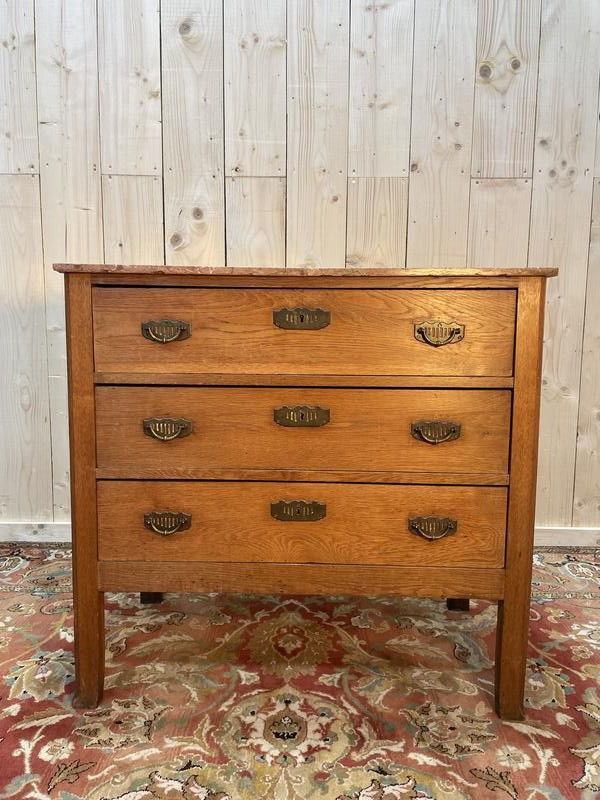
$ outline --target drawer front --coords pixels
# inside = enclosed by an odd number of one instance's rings
[[[312,290],[112,288],[96,286],[93,291],[95,351],[95,370],[102,372],[131,372],[332,375],[419,375],[504,376],[512,375],[516,292],[510,290]]]
[[[411,390],[232,388],[133,388],[96,387],[97,439],[97,467],[118,472],[120,477],[144,477],[145,471],[159,471],[162,477],[182,476],[186,469],[255,469],[395,471],[467,474],[508,471],[510,392],[505,390]]]
[[[98,517],[99,559],[106,561],[163,561],[378,564],[484,567],[503,567],[507,492],[505,488],[338,484],[233,482],[98,481]],[[424,539],[423,533],[443,538]],[[422,533],[409,530],[410,519],[414,527]]]

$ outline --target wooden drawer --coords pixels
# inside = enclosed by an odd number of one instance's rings
[[[503,567],[507,493],[505,488],[341,484],[228,482],[98,481],[98,544],[100,561],[163,561],[376,564],[483,567]],[[457,532],[432,542],[408,530],[409,518],[413,515],[435,515],[456,519]],[[272,503],[283,501],[316,501],[325,505],[325,517],[314,521],[282,521],[272,516]],[[144,526],[144,514],[165,511],[191,514],[190,528],[164,537]]]
[[[208,373],[298,375],[342,375],[507,376],[512,375],[516,293],[512,290],[424,290],[258,289],[132,288],[94,287],[93,294],[95,369],[100,372],[159,373]],[[321,309],[329,313],[329,324],[317,330],[290,330],[276,326],[273,312],[284,309]],[[142,323],[163,320],[182,321],[190,326],[189,337],[161,344],[143,337]],[[418,339],[414,332],[424,324],[438,322],[464,326],[464,336],[455,342],[436,347]],[[425,337],[436,342],[435,333],[426,325]],[[303,311],[301,319],[308,320],[311,312]]]
[[[329,470],[392,471],[471,474],[507,473],[511,398],[509,390],[418,390],[249,388],[109,387],[96,387],[97,467],[111,472],[110,477],[191,477],[193,470],[228,469]],[[410,425],[427,421],[445,421],[460,424],[459,438],[432,444],[424,440],[433,438],[429,425],[420,427],[413,437]],[[144,433],[144,419],[183,419],[192,423],[192,434],[164,441],[151,436],[174,435],[148,422]],[[309,417],[311,408],[321,408],[330,421],[316,427],[292,427],[288,425],[301,414]],[[288,408],[289,412],[279,411],[281,425],[274,421],[274,410]]]

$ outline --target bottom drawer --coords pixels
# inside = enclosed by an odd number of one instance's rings
[[[428,566],[503,567],[507,489],[496,487],[419,486],[356,484],[241,482],[98,481],[98,515],[99,559],[105,561],[276,562]],[[440,521],[422,518],[439,517]]]

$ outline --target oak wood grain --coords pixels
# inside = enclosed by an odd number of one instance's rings
[[[518,294],[515,364],[515,383],[513,399],[510,473],[511,477],[506,544],[506,588],[504,600],[498,604],[498,623],[496,643],[496,710],[503,719],[522,719],[528,636],[533,548],[539,419],[545,284],[542,279],[524,279]]]
[[[510,291],[430,291],[236,290],[202,290],[93,288],[94,310],[95,364],[98,371],[187,373],[226,372],[273,374],[331,374],[484,375],[507,376],[512,374],[515,294]],[[273,311],[287,307],[321,308],[331,312],[331,324],[320,330],[284,330],[273,324]],[[414,325],[431,320],[465,324],[465,338],[448,346],[433,347],[415,339]],[[140,331],[142,321],[168,318],[190,322],[192,334],[187,339],[163,345],[142,338]]]
[[[97,565],[97,537],[95,459],[94,390],[92,377],[93,361],[91,285],[89,275],[70,275],[67,279],[65,289],[68,370],[73,548],[73,580],[75,637],[76,699],[79,706],[96,706],[102,697],[104,669],[104,616],[103,595],[98,583]]]
[[[96,387],[97,441],[97,466],[127,478],[146,477],[149,470],[160,470],[166,478],[176,469],[180,475],[190,470],[219,469],[390,471],[447,474],[507,473],[511,399],[510,391],[326,389],[198,388]],[[284,427],[274,422],[274,409],[299,405],[326,408],[331,415],[328,423],[320,427]],[[166,442],[149,437],[143,430],[142,420],[156,417],[186,418],[193,424],[193,434]],[[411,436],[411,424],[423,420],[449,420],[462,426],[458,439],[433,445]]]
[[[305,594],[309,591],[322,594],[375,595],[397,595],[426,597],[469,596],[485,599],[498,599],[504,595],[504,569],[443,568],[433,571],[428,567],[355,566],[339,565],[333,571],[330,565],[294,564],[197,563],[175,562],[137,562],[99,562],[98,567],[100,586],[105,591],[199,591],[238,592],[241,586],[247,587],[248,591],[260,593]]]
[[[312,483],[303,484],[244,482],[98,481],[98,502],[99,557],[101,561],[130,560],[133,554],[140,561],[217,561],[274,563],[297,562],[340,564],[389,564],[416,566],[426,563],[432,566],[503,567],[507,489],[500,487],[430,487]],[[326,518],[313,522],[280,521],[271,516],[271,504],[281,500],[315,500],[326,505]],[[458,524],[457,533],[429,542],[408,530],[409,516],[433,515],[454,518]],[[192,514],[191,529],[168,536],[160,536],[144,527],[144,513],[168,510]]]

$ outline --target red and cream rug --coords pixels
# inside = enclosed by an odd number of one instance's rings
[[[500,722],[493,712],[493,657],[495,606],[475,600],[469,613],[447,611],[443,601],[397,598],[289,597],[234,595],[167,595],[162,605],[141,606],[137,595],[109,595],[107,609],[107,675],[104,701],[98,709],[85,711],[72,708],[73,676],[70,552],[56,547],[0,545],[0,798],[159,800],[464,800],[522,800],[592,798],[600,788],[600,552],[548,551],[536,553],[525,722]]]

